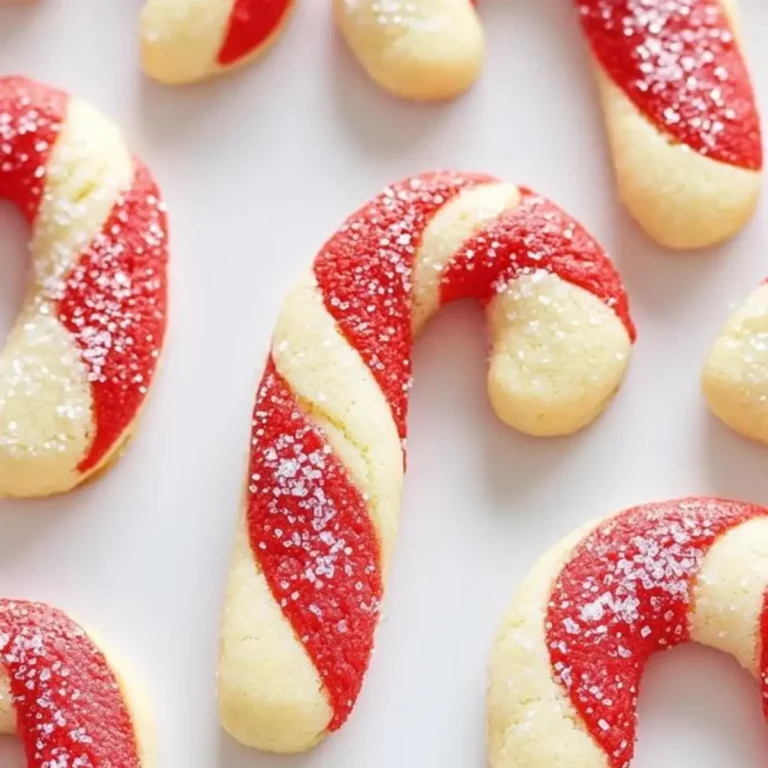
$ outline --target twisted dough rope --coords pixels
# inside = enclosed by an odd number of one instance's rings
[[[768,443],[768,285],[764,284],[751,293],[744,302],[731,316],[712,347],[704,367],[702,378],[703,391],[711,409],[724,423],[744,435],[764,443]]]
[[[633,508],[569,536],[541,558],[516,594],[495,644],[490,667],[488,701],[488,734],[492,768],[555,766],[559,768],[627,768],[632,757],[635,743],[637,693],[645,663],[652,654],[691,639],[730,654],[761,681],[764,701],[768,693],[768,614],[765,597],[768,580],[768,509],[721,499],[691,498]]]
[[[141,46],[143,66],[148,74],[159,81],[170,84],[189,83],[222,73],[251,61],[264,52],[279,35],[293,5],[293,0],[147,0],[141,19]]]
[[[147,167],[130,155],[117,128],[93,108],[56,89],[17,77],[0,78],[0,197],[15,203],[32,227],[33,280],[24,306],[0,356],[0,496],[32,496],[68,491],[112,462],[133,431],[155,371],[166,328],[167,221],[157,187]]]
[[[254,412],[250,465],[223,621],[219,675],[219,704],[222,723],[233,736],[249,745],[280,752],[305,750],[344,723],[355,703],[371,654],[386,570],[395,537],[403,472],[412,339],[440,306],[459,298],[473,298],[485,303],[492,341],[488,392],[497,415],[513,427],[534,435],[566,434],[585,426],[600,413],[623,378],[634,333],[621,280],[603,251],[578,223],[551,203],[528,190],[499,182],[490,176],[445,172],[421,175],[393,185],[351,217],[323,248],[309,271],[282,306]]]
[[[64,613],[45,604],[20,601],[0,600],[0,733],[18,733],[23,743],[29,768],[107,768],[152,768],[155,764],[150,724],[140,698],[86,632]]]
[[[747,69],[736,39],[737,20],[734,0],[573,0],[592,53],[620,192],[632,215],[654,240],[673,248],[694,249],[719,242],[738,232],[754,211],[761,183],[762,155],[759,119]],[[477,15],[468,0],[333,0],[339,27],[355,55],[376,82],[395,94],[416,99],[440,99],[456,95],[471,85],[477,77],[483,58],[483,35]]]

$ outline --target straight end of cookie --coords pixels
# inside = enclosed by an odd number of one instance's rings
[[[702,378],[703,391],[712,412],[729,427],[749,438],[768,444],[768,285],[764,284],[751,293],[743,303],[731,316],[713,345],[703,369]]]
[[[144,70],[152,78],[165,84],[178,85],[196,82],[219,75],[247,64],[266,52],[279,36],[290,15],[295,0],[208,0],[203,3],[192,0],[148,0],[142,11],[141,22],[141,57]]]
[[[731,4],[715,0],[677,0],[665,3],[604,3],[597,0],[579,1],[581,23],[593,54],[620,193],[632,216],[653,239],[671,249],[690,250],[718,244],[736,234],[747,222],[755,210],[762,181],[763,158],[760,121],[754,93],[736,29],[737,22]]]
[[[422,101],[450,99],[468,90],[478,77],[484,60],[484,35],[476,11],[468,0],[397,0],[383,3],[378,0],[334,0],[334,11],[338,26],[350,49],[368,74],[384,89],[397,96]]]

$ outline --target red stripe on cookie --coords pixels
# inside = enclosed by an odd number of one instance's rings
[[[74,336],[88,370],[93,400],[94,429],[89,450],[77,468],[84,473],[99,465],[136,417],[153,376],[165,331],[167,303],[166,267],[168,258],[167,221],[156,184],[143,164],[136,159],[132,188],[118,198],[100,234],[80,253],[77,264],[63,280],[44,286],[45,297],[55,302],[57,318]],[[61,91],[21,78],[0,78],[0,197],[8,198],[18,206],[32,224],[40,207],[51,152],[66,118],[68,96]]]
[[[659,130],[703,155],[719,161],[752,170],[762,169],[762,151],[759,118],[748,73],[737,42],[719,0],[573,0],[580,14],[582,26],[596,58],[608,75]]]
[[[546,637],[554,677],[567,690],[570,700],[592,737],[603,749],[612,768],[627,768],[632,757],[635,743],[637,691],[645,663],[653,652],[672,647],[689,639],[688,614],[692,599],[692,589],[705,555],[718,538],[747,520],[766,515],[765,508],[720,499],[690,499],[633,508],[601,524],[576,547],[552,589],[546,620]]]
[[[333,452],[323,434],[308,420],[270,358],[260,387],[254,413],[246,519],[252,550],[275,598],[313,662],[324,685],[334,714],[328,729],[337,730],[347,718],[358,695],[371,655],[383,588],[377,536],[364,499]]]
[[[17,714],[18,729],[30,768],[47,768],[55,766],[115,766],[121,768],[140,768],[141,762],[132,720],[124,701],[118,681],[103,654],[80,627],[60,611],[44,604],[2,600],[0,604],[0,662],[8,674],[13,705]]]
[[[541,270],[555,274],[564,280],[590,292],[614,310],[625,326],[631,339],[635,341],[635,329],[629,315],[628,299],[621,280],[613,264],[600,246],[578,222],[548,200],[526,189],[521,189],[522,199],[516,208],[506,211],[476,234],[464,244],[443,274],[440,289],[441,304],[464,298],[475,298],[487,303],[512,280],[520,275]]]
[[[69,98],[64,92],[17,77],[0,78],[0,198],[9,200],[17,206],[31,225],[38,211],[45,183],[46,169],[53,146],[58,138],[66,113]]]
[[[92,391],[95,429],[89,450],[77,469],[84,473],[96,467],[107,455],[136,418],[154,374],[166,328],[168,239],[166,213],[160,201],[158,188],[146,167],[136,159],[134,177],[130,190],[119,197],[101,232],[82,254],[76,266],[67,277],[57,308],[57,317],[74,336],[88,370]]]
[[[218,63],[223,66],[230,65],[245,57],[267,41],[276,30],[290,7],[292,0],[235,0],[224,41],[218,55]]]
[[[427,174],[393,185],[359,211],[352,215],[324,247],[315,261],[314,270],[328,312],[334,317],[342,334],[359,353],[372,373],[390,405],[400,436],[405,438],[411,367],[411,295],[414,260],[426,228],[434,215],[464,188],[497,181],[489,176],[445,172]]]

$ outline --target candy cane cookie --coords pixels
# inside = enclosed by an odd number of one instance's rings
[[[153,768],[155,761],[151,722],[142,699],[89,635],[62,611],[37,602],[0,600],[0,733],[18,734],[23,744],[29,768],[73,768],[77,766],[99,768]]]
[[[475,298],[485,304],[492,342],[488,388],[495,412],[508,424],[531,435],[566,435],[588,424],[602,411],[623,378],[634,334],[624,289],[613,265],[592,237],[572,218],[538,194],[484,175],[437,171],[393,184],[353,215],[322,248],[311,269],[288,296],[279,315],[266,368],[254,410],[249,468],[223,620],[219,674],[219,709],[225,729],[245,744],[276,752],[303,751],[342,726],[354,706],[371,656],[386,570],[394,542],[403,472],[412,338],[442,305],[461,298]]]
[[[753,213],[759,193],[763,161],[759,118],[751,83],[737,37],[737,20],[733,0],[573,0],[595,67],[620,194],[634,218],[657,241],[671,248],[692,249],[717,243],[736,233]],[[348,45],[375,80],[395,94],[418,99],[444,98],[464,91],[477,75],[482,57],[482,36],[474,9],[468,0],[334,0],[335,16]]]
[[[764,284],[750,294],[740,307],[733,313],[713,345],[703,369],[702,380],[704,394],[713,413],[731,428],[750,438],[768,444],[768,284]]]
[[[32,280],[25,304],[0,356],[0,496],[41,496],[70,490],[110,464],[132,433],[154,375],[166,328],[167,223],[158,189],[147,167],[130,155],[117,128],[92,107],[56,89],[17,77],[0,78],[0,197],[12,201],[31,225]]]
[[[518,591],[506,615],[492,653],[487,704],[489,754],[491,767],[626,768],[632,759],[636,735],[637,695],[645,663],[653,653],[692,640],[728,653],[761,681],[765,713],[768,717],[768,612],[765,605],[768,582],[768,510],[751,504],[712,498],[691,498],[635,507],[569,536],[539,560]]]
[[[141,23],[141,51],[144,70],[152,77],[167,84],[182,84],[196,81],[222,73],[251,61],[266,51],[279,35],[293,6],[293,0],[147,0],[142,12]]]

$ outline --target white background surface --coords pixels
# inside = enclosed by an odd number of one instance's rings
[[[708,415],[698,389],[699,367],[732,302],[739,300],[768,272],[768,198],[747,231],[723,248],[694,256],[664,253],[641,235],[616,201],[588,60],[568,0],[483,1],[489,40],[485,75],[472,93],[449,105],[418,106],[394,100],[369,83],[347,54],[331,25],[326,2],[303,1],[282,40],[262,63],[206,86],[170,90],[145,81],[138,68],[136,35],[139,1],[47,0],[0,9],[0,72],[25,74],[66,88],[98,105],[117,120],[164,187],[173,229],[172,320],[165,361],[136,441],[122,462],[100,482],[60,500],[0,504],[0,595],[54,601],[108,638],[146,685],[156,714],[160,768],[465,768],[484,765],[483,702],[486,658],[503,606],[536,557],[582,521],[634,503],[693,493],[716,493],[768,504],[768,451],[731,434]],[[485,398],[482,315],[473,305],[449,308],[429,329],[416,351],[409,466],[400,541],[375,657],[356,711],[344,730],[307,757],[271,758],[239,748],[218,729],[214,700],[217,625],[244,465],[252,400],[279,302],[292,280],[346,215],[393,179],[438,166],[484,171],[535,187],[579,217],[613,254],[627,283],[640,336],[626,385],[603,419],[572,439],[540,441],[518,436],[496,421]],[[686,647],[652,661],[641,698],[640,742],[634,768],[763,766],[767,748],[757,685],[732,662],[712,652]],[[0,335],[7,330],[22,300],[27,263],[21,218],[6,206],[0,209]],[[768,114],[768,9],[763,0],[741,0],[748,50],[762,107]],[[0,764],[9,768],[25,765],[18,742],[0,743]]]

